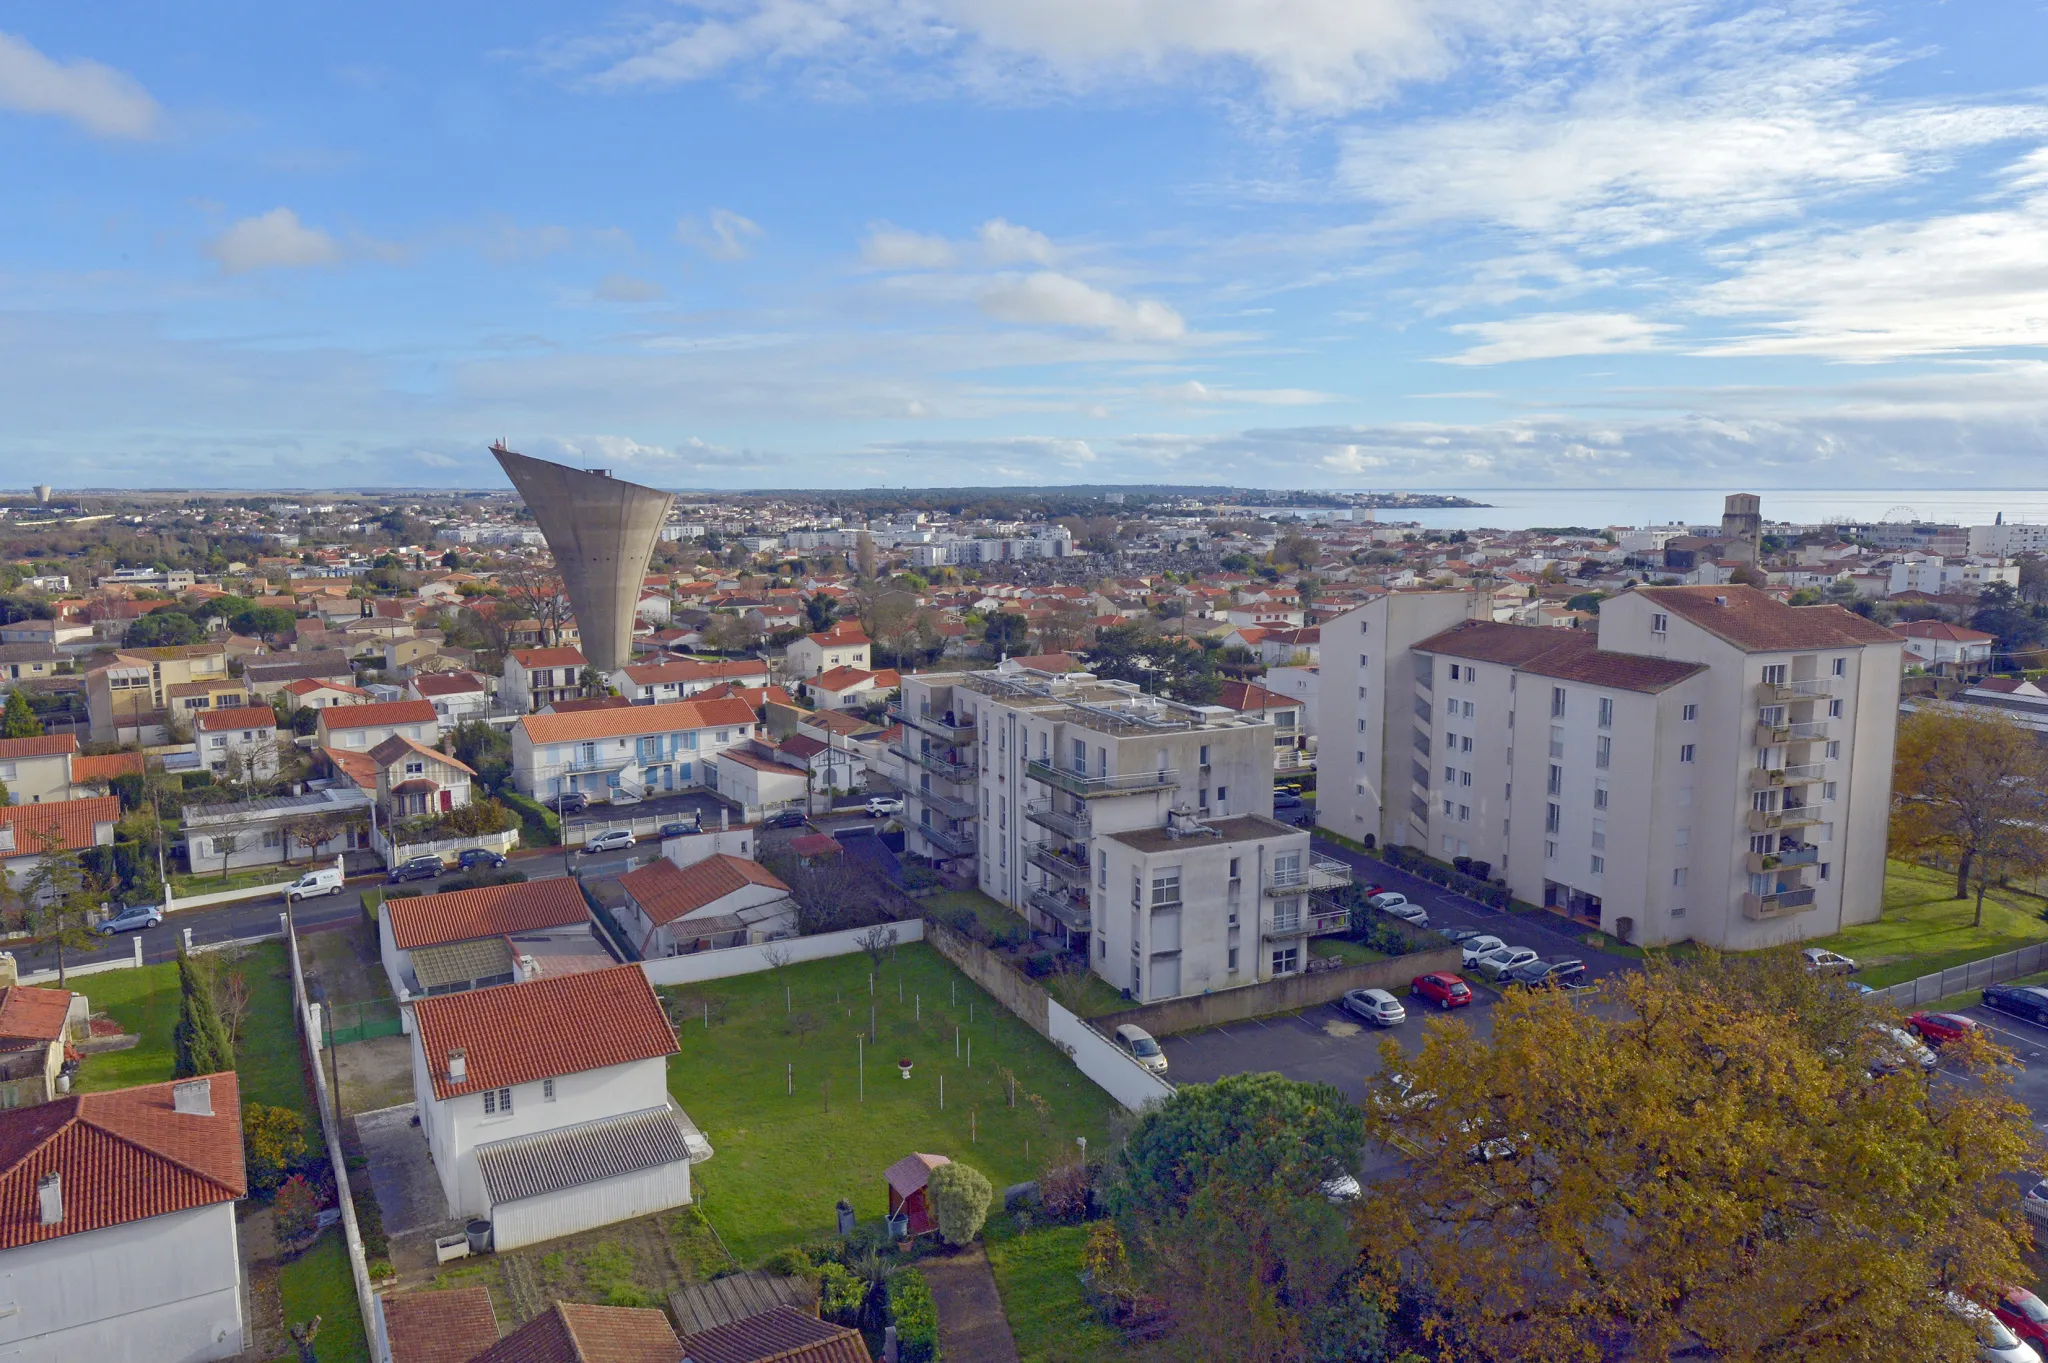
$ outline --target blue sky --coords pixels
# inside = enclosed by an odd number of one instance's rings
[[[576,6],[510,2],[485,6],[16,5],[0,19],[0,484],[166,486],[498,485],[489,440],[676,488],[1156,481],[1345,488],[1551,486],[2040,487],[2048,412],[2048,17],[2039,3],[1721,5],[1702,0],[742,0]]]

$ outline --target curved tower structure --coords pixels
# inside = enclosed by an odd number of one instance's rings
[[[632,632],[643,580],[673,501],[671,493],[612,478],[607,469],[582,470],[512,452],[499,440],[490,450],[529,507],[556,561],[576,617],[585,659],[601,674],[610,674],[630,661]]]

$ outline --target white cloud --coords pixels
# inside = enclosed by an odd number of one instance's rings
[[[1147,395],[1154,400],[1190,406],[1254,405],[1277,406],[1309,406],[1341,401],[1336,395],[1305,389],[1252,389],[1206,384],[1194,379],[1170,387],[1151,390]]]
[[[1659,349],[1662,336],[1679,328],[1669,324],[1647,322],[1626,312],[1541,313],[1504,320],[1455,325],[1449,328],[1453,333],[1477,338],[1479,343],[1457,354],[1440,358],[1444,364],[1479,365],[1571,356],[1638,352]]]
[[[944,237],[921,234],[884,223],[872,225],[861,246],[861,256],[864,263],[881,269],[944,269],[956,264],[958,252]]]
[[[983,287],[978,300],[984,313],[999,320],[1034,325],[1067,326],[1099,331],[1122,341],[1168,341],[1183,338],[1187,329],[1183,318],[1171,307],[1158,301],[1125,299],[1073,277],[1053,271],[1039,271],[1027,275],[998,277]]]
[[[623,273],[613,273],[603,276],[594,287],[595,296],[606,301],[633,303],[650,301],[664,297],[666,292],[659,283]]]
[[[693,436],[673,445],[646,443],[632,437],[612,434],[589,434],[569,436],[542,436],[528,442],[529,452],[560,459],[591,462],[591,466],[643,466],[651,473],[678,466],[693,469],[704,467],[710,461],[729,458],[733,451]]]
[[[208,244],[207,251],[226,273],[233,274],[268,268],[302,268],[337,264],[342,258],[341,246],[326,231],[304,225],[290,208],[279,207],[262,214],[236,221]]]
[[[0,107],[22,113],[63,117],[100,137],[142,139],[155,134],[161,111],[159,105],[139,83],[125,73],[88,59],[57,63],[23,39],[0,31]]]
[[[1057,263],[1057,251],[1050,239],[1038,231],[996,218],[985,222],[978,231],[983,252],[990,263],[998,265],[1027,264],[1051,266]]]
[[[709,215],[708,224],[699,223],[694,217],[686,217],[678,222],[676,234],[679,241],[696,247],[715,260],[730,262],[747,258],[752,252],[751,242],[764,236],[763,229],[753,221],[741,215],[722,208],[714,208]]]

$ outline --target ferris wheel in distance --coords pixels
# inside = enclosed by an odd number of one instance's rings
[[[1881,518],[1882,523],[1916,523],[1920,518],[1916,511],[1911,506],[1899,505],[1887,510]]]

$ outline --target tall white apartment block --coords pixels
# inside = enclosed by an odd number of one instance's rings
[[[1388,839],[1446,860],[1469,857],[1523,900],[1551,906],[1633,943],[1652,945],[1689,939],[1722,948],[1747,949],[1822,935],[1877,918],[1881,907],[1902,639],[1839,606],[1792,607],[1749,587],[1637,588],[1603,603],[1598,633],[1465,621],[1412,645],[1405,711],[1391,695],[1385,708],[1390,769],[1403,748],[1407,789],[1389,807]]]

